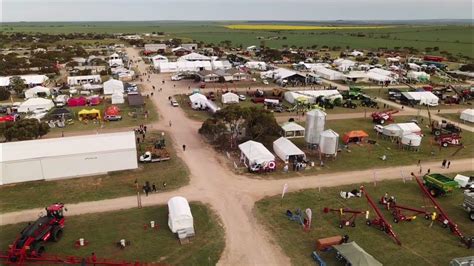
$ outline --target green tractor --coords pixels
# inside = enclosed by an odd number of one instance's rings
[[[342,95],[343,95],[344,99],[357,100],[361,99],[363,95],[362,88],[353,86],[351,86],[350,88],[349,86],[349,91],[344,91]]]

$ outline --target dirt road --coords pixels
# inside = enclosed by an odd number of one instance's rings
[[[180,195],[185,197],[192,201],[201,201],[210,205],[217,213],[222,221],[226,236],[226,246],[219,265],[290,265],[290,260],[274,242],[273,238],[260,226],[253,213],[254,203],[261,198],[281,193],[282,187],[287,182],[289,186],[289,191],[294,191],[306,188],[313,188],[374,181],[374,172],[377,180],[401,178],[402,175],[408,177],[410,172],[418,169],[415,165],[399,167],[358,171],[348,173],[344,172],[277,180],[251,179],[247,177],[234,174],[224,163],[225,158],[214,151],[198,134],[200,123],[189,119],[180,108],[172,107],[168,101],[168,97],[178,93],[188,92],[188,88],[175,88],[173,83],[167,78],[163,85],[162,81],[166,75],[151,74],[151,83],[146,84],[147,90],[151,93],[151,85],[164,88],[162,92],[155,91],[153,99],[158,109],[160,121],[150,126],[158,130],[165,130],[171,134],[178,156],[182,158],[190,169],[190,184],[177,190],[160,194],[155,194],[142,198],[142,204],[146,206],[166,203],[171,196]],[[136,207],[136,196],[129,197],[68,205],[69,215],[75,215],[94,212],[102,212]],[[35,219],[40,209],[1,214],[0,225]],[[453,161],[450,171],[459,171],[472,170],[473,160],[469,159]],[[437,163],[426,163],[423,168],[430,168],[434,171],[444,172]],[[127,51],[130,58],[138,58],[138,52],[130,47]],[[140,62],[137,67],[144,72],[146,65]],[[182,144],[186,144],[186,151],[182,150]],[[168,126],[171,119],[172,127]]]

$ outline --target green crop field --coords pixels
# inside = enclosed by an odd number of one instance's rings
[[[366,251],[385,265],[448,265],[449,261],[454,258],[472,255],[472,250],[467,249],[449,229],[445,229],[438,223],[432,224],[421,216],[411,222],[393,223],[391,214],[383,209],[382,213],[392,225],[403,246],[398,246],[392,239],[378,229],[368,227],[365,223],[365,217],[358,217],[356,221],[356,227],[338,228],[339,221],[338,213],[332,213],[324,214],[322,210],[326,207],[338,209],[344,207],[363,211],[370,210],[370,219],[375,217],[374,212],[370,207],[365,198],[353,198],[345,200],[340,197],[340,191],[350,191],[358,188],[361,183],[346,186],[317,189],[309,189],[287,194],[281,202],[281,196],[268,197],[256,203],[257,216],[291,260],[294,265],[315,265],[310,256],[315,247],[317,239],[347,234],[350,241],[355,241]],[[387,192],[396,197],[398,204],[417,208],[429,206],[428,201],[423,199],[420,189],[414,180],[410,181],[395,180],[378,182],[375,187],[371,184],[364,184],[369,194],[375,202]],[[463,200],[462,190],[457,190],[450,194],[437,200],[448,214],[458,225],[460,230],[468,237],[474,235],[474,228],[467,214],[460,205]],[[287,209],[294,211],[298,208],[304,210],[311,207],[313,214],[312,229],[307,233],[295,222],[288,219],[285,215]],[[335,258],[335,251],[318,252],[329,265],[339,265]],[[426,208],[429,213],[434,210]]]
[[[447,51],[455,55],[459,53],[473,58],[473,41],[471,37],[474,33],[473,26],[453,25],[446,26],[442,25],[394,25],[384,28],[365,28],[325,30],[273,30],[235,29],[225,28],[231,23],[219,22],[79,22],[75,23],[69,22],[56,22],[54,23],[3,23],[1,31],[6,33],[17,32],[32,33],[37,32],[57,34],[64,33],[143,33],[162,32],[166,34],[165,38],[174,37],[183,38],[184,42],[194,40],[217,44],[225,40],[230,40],[234,46],[243,45],[243,46],[258,45],[264,40],[266,46],[280,48],[284,46],[309,47],[316,45],[320,48],[324,46],[332,47],[337,46],[358,49],[370,49],[382,47],[390,48],[399,47],[413,47],[421,51],[428,47],[439,47],[439,51]],[[325,25],[317,24],[321,26],[331,26]]]
[[[185,245],[180,244],[175,234],[170,231],[167,225],[168,217],[168,206],[159,206],[125,210],[95,214],[90,214],[68,217],[66,212],[66,224],[62,239],[56,243],[50,242],[45,245],[45,254],[67,256],[90,257],[93,251],[99,259],[107,259],[120,262],[124,260],[133,263],[137,261],[144,263],[161,263],[165,265],[215,265],[219,259],[225,245],[224,231],[217,216],[206,206],[200,203],[191,203],[190,205],[194,220],[196,236],[192,238],[191,242]],[[0,227],[0,249],[5,252],[14,240],[26,223],[20,223]],[[118,248],[115,243],[122,239],[130,240],[130,245],[124,249]],[[158,230],[144,230],[144,225],[149,223],[154,220],[159,226]],[[77,249],[74,244],[80,237],[88,241],[88,245]]]

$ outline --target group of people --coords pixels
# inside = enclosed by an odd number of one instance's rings
[[[445,158],[442,162],[442,168],[448,168],[449,169],[451,162],[446,160]]]
[[[134,129],[135,133],[137,137],[137,143],[141,143],[139,142],[142,141],[142,143],[145,139],[147,130],[147,126],[142,124],[141,124],[138,129]],[[142,140],[141,141],[140,139],[140,135],[142,136]]]

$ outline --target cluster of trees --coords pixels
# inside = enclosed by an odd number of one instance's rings
[[[0,33],[0,44],[4,45],[12,43],[26,44],[35,43],[54,43],[59,41],[68,40],[80,40],[78,39],[87,40],[101,40],[109,38],[115,38],[115,36],[111,34],[99,33],[80,33],[58,34],[36,33],[26,33],[17,32],[9,34],[5,33]]]
[[[258,109],[254,107],[241,107],[237,105],[231,105],[215,113],[212,118],[207,119],[199,130],[199,133],[203,135],[212,143],[221,149],[236,148],[239,142],[242,142],[248,140],[253,140],[261,142],[265,144],[270,144],[275,138],[279,136],[280,128],[271,112],[264,110]]]
[[[49,126],[44,122],[40,122],[36,119],[23,119],[13,122],[7,122],[3,124],[3,129],[1,130],[6,141],[18,140],[19,141],[36,139],[41,137],[45,135],[49,132]]]

